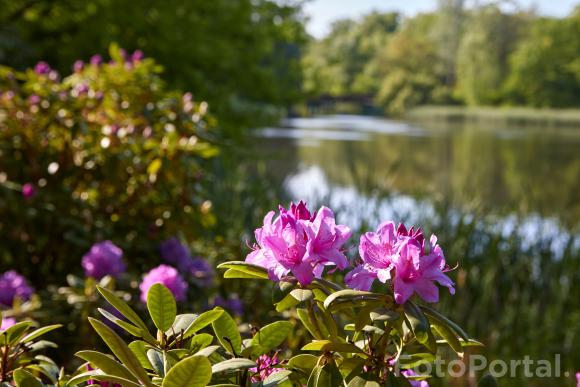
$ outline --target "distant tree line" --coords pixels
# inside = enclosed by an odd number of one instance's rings
[[[370,13],[359,20],[345,19],[334,23],[328,36],[320,40],[312,40],[303,56],[304,76],[304,88],[309,97],[356,95],[372,96],[376,104],[388,114],[400,114],[413,106],[431,104],[482,106],[510,105],[555,108],[580,107],[580,6],[564,19],[540,16],[533,11],[514,9],[513,2],[509,12],[502,2],[467,8],[462,0],[440,0],[437,11],[404,18],[396,13]]]

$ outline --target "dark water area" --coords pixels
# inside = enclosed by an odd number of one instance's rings
[[[256,140],[264,168],[281,191],[293,200],[304,199],[314,206],[325,204],[334,209],[339,221],[361,230],[373,229],[380,221],[389,219],[427,226],[429,232],[437,233],[453,263],[457,262],[460,267],[455,275],[458,289],[455,297],[444,296],[439,307],[485,344],[484,354],[490,359],[522,359],[527,355],[537,359],[554,359],[555,354],[562,355],[562,374],[560,378],[541,379],[504,378],[499,385],[514,386],[525,385],[544,386],[575,385],[574,371],[580,370],[580,225],[580,131],[569,129],[513,128],[485,128],[472,125],[441,126],[410,123],[363,116],[335,115],[285,120],[278,126],[258,130]],[[432,385],[473,385],[473,378],[443,381],[433,380]]]

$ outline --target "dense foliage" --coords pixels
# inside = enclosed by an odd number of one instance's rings
[[[197,230],[212,224],[211,203],[203,193],[201,183],[207,174],[206,159],[215,155],[218,148],[212,144],[217,135],[212,129],[212,119],[206,116],[208,104],[191,96],[167,91],[154,61],[137,52],[131,56],[112,45],[110,62],[104,64],[100,56],[93,56],[89,63],[75,62],[73,74],[63,78],[44,62],[22,73],[5,67],[0,70],[0,153],[3,161],[0,173],[0,196],[2,260],[5,265],[22,265],[21,271],[40,284],[75,267],[79,257],[97,240],[112,239],[123,247],[132,245],[133,261],[143,265],[161,240],[180,229],[190,236]]]
[[[305,38],[303,18],[298,2],[279,2],[268,0],[237,0],[187,1],[171,0],[123,1],[95,0],[79,2],[75,0],[47,0],[35,1],[1,0],[0,5],[0,63],[22,69],[44,59],[61,72],[68,70],[71,63],[79,57],[87,58],[95,53],[104,55],[111,41],[131,50],[141,49],[165,68],[166,77],[171,87],[195,91],[195,97],[207,100],[220,118],[221,125],[239,130],[241,126],[255,126],[259,118],[276,113],[269,106],[284,106],[296,100],[300,89],[299,53]]]
[[[364,95],[372,97],[374,102],[390,114],[400,114],[411,107],[428,104],[503,105],[522,105],[538,107],[574,107],[579,105],[580,74],[578,65],[580,14],[578,9],[563,19],[537,16],[534,12],[516,9],[508,11],[496,4],[485,4],[469,9],[462,0],[440,1],[438,11],[405,18],[393,13],[372,13],[359,20],[343,20],[335,22],[330,33],[325,39],[311,41],[303,59],[305,70],[304,88],[313,100],[329,96],[362,100]]]

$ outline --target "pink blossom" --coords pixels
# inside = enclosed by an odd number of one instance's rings
[[[280,215],[274,219],[275,212],[271,211],[265,216],[263,226],[255,231],[256,244],[253,251],[246,257],[246,262],[261,266],[267,269],[272,280],[279,280],[291,273],[303,285],[308,285],[313,279],[321,276],[325,266],[333,265],[343,269],[349,264],[340,249],[350,235],[350,231],[346,226],[336,225],[332,211],[325,207],[321,208],[317,214],[311,214],[304,202],[297,204],[292,203],[287,211],[283,206],[279,208]]]
[[[185,301],[188,286],[176,269],[170,266],[163,264],[153,269],[145,275],[139,287],[141,292],[141,300],[146,303],[147,301],[147,295],[149,290],[154,284],[159,283],[163,285],[169,289],[173,295],[176,301]]]
[[[123,250],[110,241],[105,241],[94,244],[88,252],[82,257],[82,266],[87,277],[92,277],[99,280],[108,275],[117,278],[126,271],[126,266],[122,259]]]
[[[345,280],[349,287],[360,290],[369,290],[376,278],[383,284],[392,279],[396,303],[402,304],[408,300],[415,292],[427,302],[437,302],[439,298],[438,289],[434,282],[449,288],[450,292],[454,294],[453,282],[444,273],[448,270],[442,250],[437,243],[437,239],[433,234],[427,244],[420,228],[412,228],[408,230],[401,223],[396,230],[394,223],[389,221],[381,224],[376,232],[368,232],[360,237],[359,253],[363,263],[346,275]]]
[[[98,66],[102,63],[102,58],[100,55],[96,54],[91,57],[90,60],[91,65]]]
[[[577,387],[580,387],[580,372],[577,372],[576,375],[577,383]]]
[[[269,356],[268,354],[264,354],[258,357],[257,362],[256,360],[257,367],[252,368],[248,369],[255,374],[252,377],[252,381],[255,382],[263,381],[268,378],[272,374],[280,371],[283,369],[274,367],[279,364],[277,351],[273,356]]]
[[[37,63],[34,68],[34,72],[39,75],[45,75],[50,73],[51,72],[51,68],[46,62],[42,61],[41,61]]]
[[[27,199],[32,197],[36,194],[36,190],[33,184],[29,183],[27,183],[22,186],[22,193],[23,197]]]
[[[16,324],[16,320],[13,318],[5,317],[7,318],[2,318],[0,322],[0,331],[4,331]]]
[[[84,62],[81,60],[76,60],[73,65],[73,71],[76,73],[78,73],[82,71],[84,67]]]
[[[423,380],[419,381],[420,380],[416,380],[408,379],[409,384],[413,387],[429,387],[429,385],[427,381]],[[407,378],[413,376],[419,376],[417,373],[410,369],[409,370],[405,370],[401,371],[401,374]]]
[[[139,62],[143,59],[144,55],[142,51],[140,50],[135,50],[131,56],[131,61],[134,62]]]

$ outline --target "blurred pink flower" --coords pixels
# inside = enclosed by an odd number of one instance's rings
[[[5,317],[7,318],[2,318],[0,322],[0,331],[4,331],[9,328],[16,324],[16,320],[13,318]]]
[[[126,266],[122,259],[123,251],[109,240],[94,244],[89,251],[82,257],[82,266],[87,277],[92,277],[98,280],[107,275],[117,278],[126,271]]]
[[[23,197],[28,199],[29,198],[33,197],[36,193],[36,190],[33,184],[29,183],[27,183],[22,186],[22,193]]]
[[[176,269],[170,266],[163,264],[153,269],[145,275],[139,287],[141,292],[141,300],[146,303],[147,301],[147,295],[149,290],[154,284],[159,283],[163,285],[169,289],[173,295],[176,301],[184,301],[186,298],[186,294],[188,286]]]
[[[84,62],[81,60],[76,60],[73,65],[73,71],[76,73],[78,73],[82,71],[84,67]]]
[[[35,73],[41,75],[45,75],[50,73],[51,71],[51,69],[47,62],[41,61],[35,65],[34,70]]]

